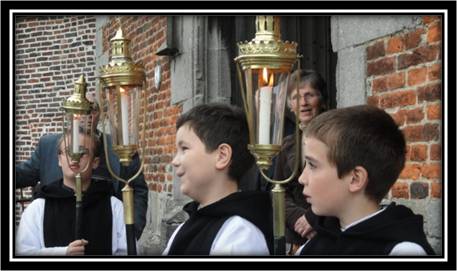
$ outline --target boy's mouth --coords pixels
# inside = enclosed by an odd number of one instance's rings
[[[78,170],[79,169],[79,165],[77,164],[72,164],[71,166],[70,164],[70,169],[74,170]]]

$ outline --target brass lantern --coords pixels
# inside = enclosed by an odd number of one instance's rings
[[[65,150],[65,154],[68,164],[73,161],[80,165],[77,167],[71,167],[71,170],[76,173],[75,180],[76,211],[75,228],[75,239],[81,239],[82,211],[82,194],[81,173],[87,170],[92,161],[88,160],[86,164],[80,164],[81,157],[89,151],[91,147],[91,140],[93,136],[93,130],[92,105],[86,98],[86,84],[84,76],[82,74],[78,81],[75,82],[75,87],[74,92],[69,98],[64,101],[62,108],[65,112],[63,120],[63,135]]]
[[[146,85],[144,68],[140,65],[133,62],[131,58],[129,48],[130,40],[124,37],[122,29],[120,27],[111,41],[111,55],[110,62],[106,65],[100,67],[100,84],[101,118],[103,122],[108,121],[111,138],[111,143],[114,153],[116,153],[122,166],[129,166],[135,153],[139,151],[139,139],[140,100],[143,100],[143,124],[141,133],[144,139],[145,126],[146,106],[145,90]],[[141,165],[136,173],[128,179],[124,179],[113,172],[110,164],[107,147],[108,142],[105,131],[103,130],[105,155],[109,172],[116,180],[126,183],[123,189],[124,216],[127,230],[127,235],[128,255],[136,255],[136,242],[133,228],[134,222],[134,211],[133,190],[129,183],[133,180],[141,173],[144,163],[144,159],[141,159]],[[144,155],[144,144],[142,151]]]
[[[282,144],[288,85],[294,82],[289,82],[290,75],[294,66],[299,64],[297,52],[297,43],[280,40],[280,18],[276,16],[256,16],[256,32],[254,40],[238,43],[239,56],[235,58],[244,106],[247,117],[250,133],[250,143],[248,147],[256,159],[257,164],[263,177],[275,185],[272,190],[274,239],[274,255],[285,255],[285,191],[281,184],[289,182],[298,172],[298,158],[295,164],[293,174],[285,180],[273,180],[264,173],[272,164],[273,157],[279,153]],[[296,146],[299,146],[299,136],[298,129],[296,129]],[[295,157],[299,157],[299,147]],[[298,128],[298,117],[295,122]]]

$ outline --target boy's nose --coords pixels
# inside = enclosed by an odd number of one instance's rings
[[[173,159],[171,163],[174,167],[177,167],[178,165],[178,155],[176,154]]]
[[[298,182],[304,186],[308,185],[307,184],[307,180],[305,170],[306,172],[306,165],[298,179]]]

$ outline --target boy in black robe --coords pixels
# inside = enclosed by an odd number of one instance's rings
[[[254,160],[247,148],[248,140],[248,127],[244,113],[238,108],[232,106],[220,104],[205,104],[193,108],[178,119],[177,124],[177,153],[172,162],[181,181],[180,189],[182,193],[195,200],[184,206],[184,210],[189,214],[190,218],[178,227],[171,237],[163,254],[168,255],[269,255],[272,248],[273,235],[272,230],[272,210],[270,198],[268,193],[255,191],[243,192],[238,191],[238,182],[243,173],[251,166]]]
[[[300,248],[299,255],[399,255],[406,256],[435,254],[429,244],[424,233],[422,216],[414,214],[409,208],[392,203],[386,207],[379,204],[395,182],[404,166],[406,149],[404,136],[390,115],[377,107],[363,105],[328,111],[318,116],[311,121],[305,132],[305,167],[299,179],[300,183],[304,185],[303,193],[310,204],[312,212],[307,214],[307,219],[318,234]]]

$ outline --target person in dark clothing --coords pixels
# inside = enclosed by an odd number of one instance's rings
[[[116,198],[112,196],[113,189],[112,184],[105,181],[92,179],[92,170],[98,167],[100,152],[100,143],[97,139],[91,140],[88,135],[81,133],[80,141],[89,141],[88,152],[81,157],[79,163],[66,158],[65,148],[62,137],[59,141],[58,148],[58,164],[61,169],[64,178],[39,187],[36,193],[36,199],[27,207],[22,215],[16,238],[16,254],[21,255],[73,256],[78,255],[126,255],[126,242],[122,203]],[[87,168],[81,172],[81,185],[83,193],[82,202],[82,216],[83,222],[81,232],[82,239],[75,240],[75,217],[76,209],[74,192],[76,171]]]
[[[311,212],[306,213],[307,219],[316,232],[315,236],[302,246],[297,253],[301,255],[395,255],[406,256],[429,255],[434,253],[425,236],[422,216],[414,214],[409,208],[393,203],[388,206],[381,206],[380,203],[397,179],[405,164],[406,145],[404,136],[391,116],[381,109],[366,105],[362,105],[328,111],[318,116],[310,122],[305,132],[304,143],[306,165],[298,181],[304,186],[303,193],[311,206]]]
[[[433,255],[434,252],[427,240],[423,230],[423,217],[419,215],[415,215],[412,211],[404,206],[392,202],[389,206],[384,206],[372,216],[361,222],[342,230],[338,219],[334,217],[327,217],[317,216],[311,212],[307,214],[308,220],[318,234],[316,238],[312,238],[306,245],[302,253],[308,255],[422,255],[424,251],[429,255]]]
[[[248,139],[248,128],[246,118],[243,112],[237,107],[221,104],[208,104],[195,107],[179,118],[176,125],[177,129],[177,153],[172,162],[181,181],[180,191],[194,200],[183,207],[189,215],[189,219],[178,227],[172,235],[162,255],[269,255],[272,251],[273,238],[272,221],[272,206],[268,192],[254,191],[239,191],[238,184],[240,177],[254,162],[254,158],[247,149]]]
[[[325,93],[326,83],[320,74],[313,70],[298,70],[293,73],[289,82],[287,103],[290,110],[290,115],[296,115],[299,119],[299,133],[301,139],[304,130],[309,122],[316,116],[325,110]],[[285,184],[286,236],[286,243],[291,246],[287,253],[292,256],[303,243],[314,234],[306,219],[305,214],[309,206],[302,194],[303,187],[298,181],[299,172],[290,182]],[[284,138],[280,153],[275,157],[273,178],[276,180],[282,180],[287,178],[292,175],[296,157],[296,144],[295,134],[293,133]],[[303,168],[303,154],[299,159],[300,168]],[[298,92],[296,82],[297,78],[299,81]],[[302,146],[300,153],[304,154]],[[298,94],[298,103],[296,99]]]
[[[49,184],[55,181],[62,179],[62,171],[58,165],[57,144],[63,134],[46,134],[40,138],[37,146],[32,154],[30,159],[16,165],[16,169],[15,188],[22,188],[30,186],[43,185]],[[134,189],[134,213],[135,235],[139,240],[146,223],[146,215],[148,199],[148,189],[144,179],[143,172],[138,177],[131,182],[131,185]],[[108,154],[113,171],[120,176],[126,178],[130,178],[136,172],[140,165],[139,156],[135,154],[130,167],[121,167],[120,163],[110,144],[108,144]],[[111,181],[114,189],[114,194],[118,199],[122,200],[122,189],[124,184],[112,178],[107,168],[104,149],[100,156],[100,164],[93,172],[93,178],[95,179]],[[98,123],[98,110],[95,110],[95,122]],[[98,136],[103,144],[103,137],[101,133]]]

